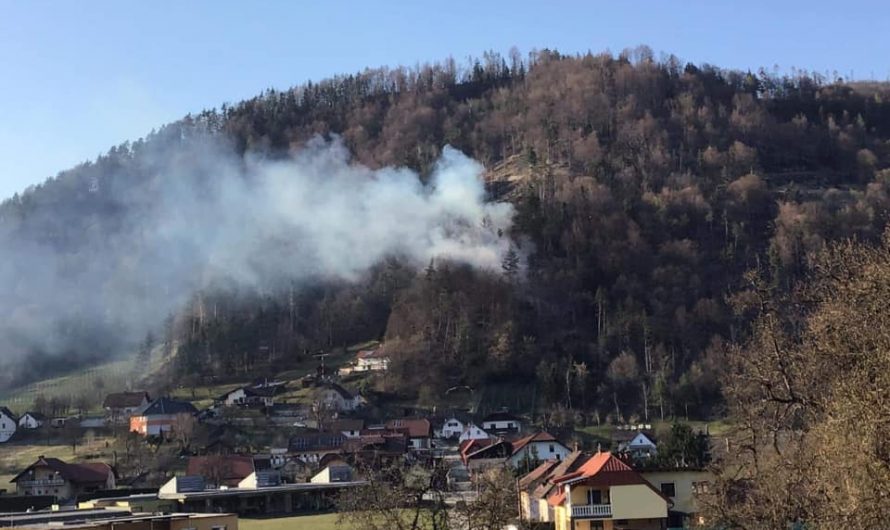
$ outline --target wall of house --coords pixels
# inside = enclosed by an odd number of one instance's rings
[[[555,459],[560,461],[567,457],[570,451],[560,443],[554,442],[533,442],[528,444],[519,452],[510,458],[510,466],[517,467],[527,456],[529,459],[546,460],[550,460]]]
[[[630,485],[611,486],[610,493],[613,519],[634,519],[667,518],[667,501],[646,485],[636,484]]]
[[[520,423],[513,421],[491,421],[489,422],[483,422],[482,428],[485,430],[520,430]]]
[[[463,441],[477,439],[488,439],[489,437],[488,433],[476,426],[471,424],[463,431],[459,437],[459,441]]]
[[[0,414],[0,443],[8,441],[16,431],[17,427],[16,421],[12,418],[4,414]]]
[[[640,474],[656,489],[661,490],[661,484],[666,483],[674,483],[675,495],[671,497],[674,504],[673,510],[691,514],[698,512],[699,509],[694,496],[693,484],[700,482],[709,482],[713,480],[713,476],[709,473],[705,471],[678,470],[676,471],[664,471],[644,472]]]
[[[40,423],[31,416],[27,415],[20,418],[18,424],[19,428],[31,429],[35,429],[39,427]]]
[[[573,530],[570,528],[571,524],[570,511],[565,505],[562,505],[554,507],[554,514],[555,530]]]
[[[459,437],[464,431],[465,426],[461,422],[457,420],[452,418],[445,421],[445,422],[442,428],[442,436],[445,438]]]

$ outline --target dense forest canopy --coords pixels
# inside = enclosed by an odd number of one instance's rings
[[[85,317],[104,313],[88,291],[56,300],[48,292],[31,298],[29,282],[7,282],[0,294],[19,303],[1,306],[5,348],[27,350],[29,360],[8,371],[10,381],[43,373],[61,355],[86,362],[137,349],[138,343],[162,343],[180,380],[272,370],[311,353],[369,339],[385,339],[396,375],[383,390],[434,397],[453,385],[508,379],[534,382],[545,402],[618,420],[656,415],[720,413],[719,382],[728,345],[748,336],[752,313],[733,311],[728,301],[748,287],[745,272],[758,269],[780,290],[789,290],[805,273],[826,241],[853,238],[875,242],[885,228],[890,200],[890,87],[803,74],[780,76],[766,72],[740,72],[682,63],[673,56],[656,59],[646,47],[619,54],[562,55],[545,49],[527,56],[488,54],[464,67],[451,60],[415,68],[375,69],[281,91],[270,90],[253,99],[184,118],[136,142],[122,144],[96,160],[64,173],[0,205],[0,242],[51,254],[56,278],[83,267],[107,266],[109,291],[137,242],[117,240],[113,234],[130,234],[134,209],[146,207],[169,185],[213,186],[212,167],[169,173],[166,161],[189,157],[194,145],[209,137],[225,139],[227,155],[239,160],[285,158],[317,137],[340,137],[357,162],[372,168],[408,167],[427,180],[447,144],[485,165],[491,199],[511,201],[515,208],[509,250],[499,267],[481,269],[439,259],[419,268],[389,256],[356,279],[319,281],[310,286],[248,291],[231,285],[206,285],[182,295],[190,301],[167,316],[154,315],[138,336],[117,330],[113,313],[102,321]],[[32,320],[58,314],[49,341],[25,336]],[[34,273],[12,263],[2,263],[0,280]],[[169,293],[171,285],[145,285],[146,293]]]

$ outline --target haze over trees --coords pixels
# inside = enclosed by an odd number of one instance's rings
[[[0,240],[5,244],[32,244],[64,256],[66,268],[90,267],[95,256],[120,257],[127,249],[107,248],[108,235],[129,230],[131,202],[121,201],[121,190],[147,204],[173,178],[152,165],[154,160],[188,155],[190,147],[208,136],[226,138],[234,156],[280,158],[318,136],[340,135],[357,161],[372,167],[407,166],[427,178],[444,145],[452,145],[491,169],[490,196],[512,202],[517,210],[510,236],[513,250],[497,270],[482,270],[438,259],[419,271],[393,257],[376,265],[358,281],[321,281],[309,286],[248,290],[217,284],[187,295],[191,301],[161,321],[143,323],[166,353],[168,370],[182,382],[273,370],[317,352],[369,339],[384,339],[394,360],[385,390],[410,395],[423,386],[432,397],[457,384],[475,385],[504,380],[534,383],[544,403],[617,420],[721,413],[721,382],[730,344],[746,340],[754,313],[733,311],[728,301],[747,291],[746,270],[761,270],[776,293],[788,293],[808,274],[825,243],[849,238],[877,242],[885,227],[890,203],[890,88],[802,74],[787,76],[684,64],[672,56],[656,59],[646,47],[619,54],[566,56],[550,50],[505,57],[490,53],[464,67],[451,61],[415,68],[375,69],[281,91],[270,90],[251,100],[190,116],[138,141],[117,146],[96,161],[75,168],[0,205]],[[89,362],[125,351],[137,351],[146,335],[131,337],[102,322],[71,317],[57,326],[59,340],[30,348],[28,361],[9,381],[51,371],[59,354]],[[212,172],[175,175],[177,184],[201,188],[214,178]],[[65,303],[90,305],[88,294]],[[147,292],[164,293],[165,285],[147,285]],[[16,347],[29,349],[28,338],[17,337]],[[29,295],[8,286],[19,300]]]

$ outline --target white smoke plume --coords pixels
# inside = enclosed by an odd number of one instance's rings
[[[54,343],[56,323],[73,317],[96,319],[128,336],[143,332],[180,306],[197,290],[220,284],[264,290],[322,280],[356,280],[387,256],[396,256],[419,267],[438,257],[497,270],[510,244],[507,234],[514,213],[511,204],[487,202],[480,163],[447,146],[424,185],[419,174],[404,168],[371,169],[352,161],[347,148],[336,137],[332,142],[316,139],[287,159],[271,161],[252,155],[237,157],[226,147],[212,141],[174,154],[157,164],[163,174],[151,179],[153,188],[102,190],[123,206],[112,237],[97,227],[86,257],[83,250],[60,249],[20,239],[0,241],[0,318],[0,363],[14,359],[14,354],[34,347],[46,352],[63,351],[65,345]],[[101,185],[115,186],[113,175]]]

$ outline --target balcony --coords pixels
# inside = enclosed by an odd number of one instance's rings
[[[54,478],[50,479],[24,480],[20,480],[16,483],[22,487],[39,487],[62,486],[66,484],[65,480],[61,478]]]
[[[572,505],[572,517],[577,518],[600,519],[611,518],[612,514],[611,504],[590,504],[586,505]]]

